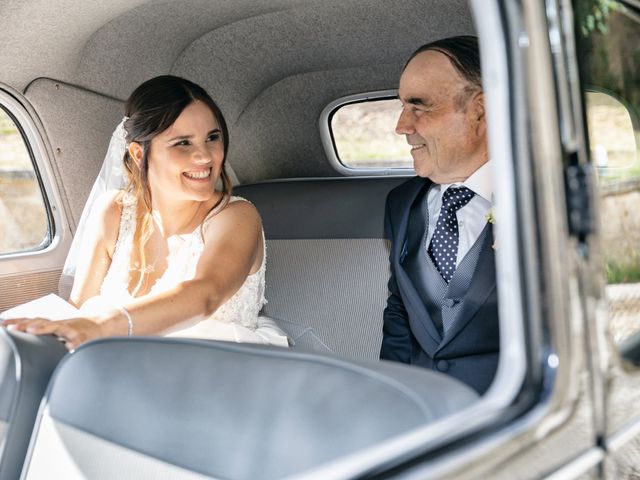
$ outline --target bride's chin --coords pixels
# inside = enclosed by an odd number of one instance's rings
[[[205,203],[210,202],[214,203],[218,200],[221,195],[221,193],[213,190],[206,192],[199,192],[196,196],[195,200]]]

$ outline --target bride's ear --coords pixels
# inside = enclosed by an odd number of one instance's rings
[[[130,156],[136,164],[139,169],[143,158],[144,153],[144,149],[139,143],[135,142],[131,142],[128,148],[128,151]]]

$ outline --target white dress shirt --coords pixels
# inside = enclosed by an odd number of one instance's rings
[[[428,249],[432,237],[434,233],[442,204],[442,195],[449,186],[465,186],[475,193],[474,197],[463,207],[457,211],[457,215],[459,234],[459,241],[456,265],[458,265],[474,244],[487,223],[487,216],[492,206],[493,190],[490,161],[484,164],[462,183],[432,185],[428,192],[428,202],[429,220],[426,244],[424,248]]]

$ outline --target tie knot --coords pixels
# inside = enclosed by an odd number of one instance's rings
[[[461,187],[450,187],[443,193],[442,200],[442,208],[448,211],[456,211],[465,206],[474,196],[474,192],[463,186]]]

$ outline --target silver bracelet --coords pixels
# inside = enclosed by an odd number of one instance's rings
[[[124,314],[127,319],[128,325],[128,331],[127,335],[132,337],[133,333],[133,321],[132,316],[128,309],[127,308],[123,306],[118,306],[119,310]]]

